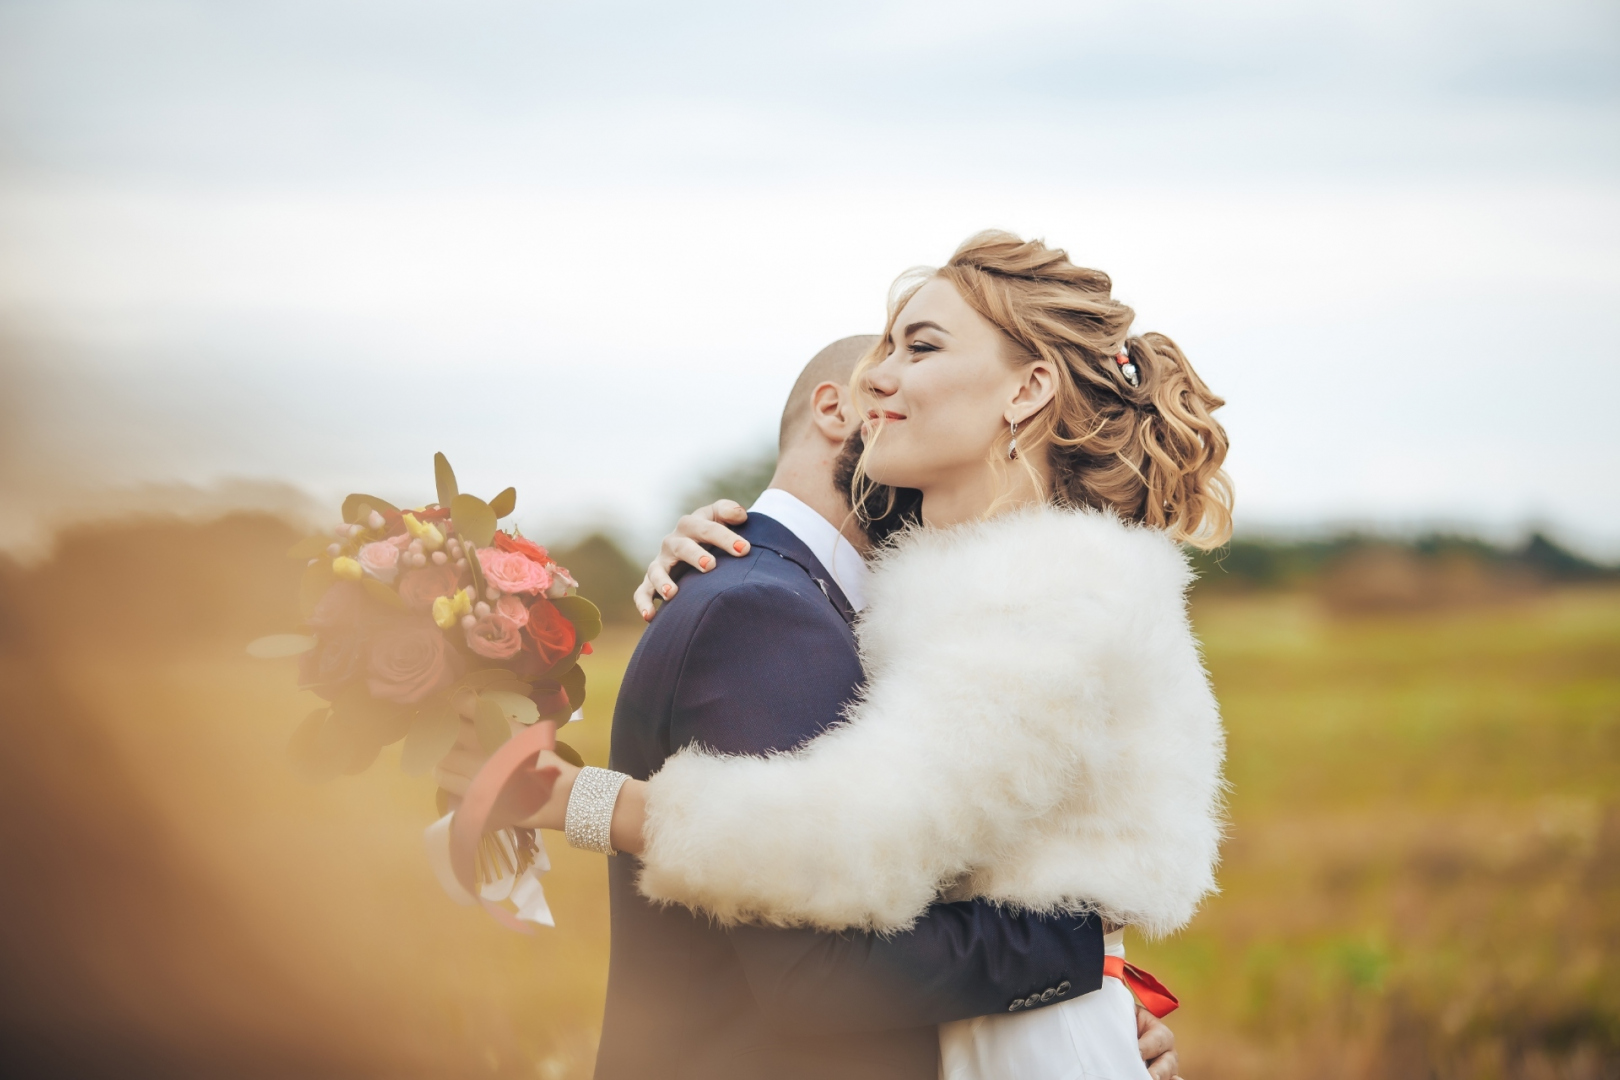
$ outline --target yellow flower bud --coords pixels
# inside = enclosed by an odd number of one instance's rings
[[[347,556],[339,556],[333,560],[332,569],[334,576],[342,580],[359,581],[363,575],[360,563],[354,558]]]
[[[449,630],[457,624],[462,616],[472,612],[472,599],[471,590],[463,588],[451,597],[440,597],[435,600],[432,607],[432,619],[442,629]]]
[[[412,514],[407,512],[401,516],[408,532],[413,538],[421,541],[424,549],[429,552],[436,551],[443,547],[445,540],[444,533],[433,523],[420,521]]]

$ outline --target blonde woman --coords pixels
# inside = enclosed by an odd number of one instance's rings
[[[597,833],[591,845],[639,855],[643,896],[705,912],[721,922],[902,932],[939,898],[981,898],[1035,912],[1088,912],[1155,936],[1183,927],[1213,885],[1221,825],[1223,732],[1184,609],[1191,572],[1177,543],[1216,546],[1230,533],[1225,432],[1210,414],[1221,405],[1168,337],[1130,334],[1133,311],[1112,297],[1108,276],[1072,264],[1064,252],[998,232],[968,240],[942,268],[898,281],[882,343],[857,367],[853,387],[865,420],[854,504],[869,507],[897,488],[920,494],[920,522],[877,550],[857,631],[867,683],[842,723],[790,754],[728,757],[689,745],[644,782],[557,765],[562,778],[533,825]],[[940,1026],[941,1071],[946,1080],[1145,1076],[1130,991],[1115,977],[1095,992],[1066,998],[1062,986],[991,1015]],[[1116,932],[1107,952],[1124,955]]]

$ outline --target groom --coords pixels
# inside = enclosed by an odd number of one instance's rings
[[[696,1080],[937,1080],[938,1023],[1041,1006],[1089,993],[1102,983],[1102,930],[1092,917],[1036,917],[977,901],[935,904],[911,931],[887,937],[746,926],[725,928],[683,908],[654,906],[636,892],[637,861],[623,854],[609,858],[612,940],[608,995],[596,1073],[598,1080],[680,1077]],[[849,511],[832,478],[839,451],[859,423],[844,388],[856,361],[874,339],[848,337],[818,354],[798,379],[783,416],[779,462],[771,485],[729,543],[731,559],[692,552],[708,572],[688,577],[679,589],[661,580],[668,604],[643,635],[624,678],[613,723],[610,767],[645,781],[679,748],[695,742],[721,752],[759,754],[790,750],[836,723],[863,680],[851,625],[862,599],[863,562],[839,529]],[[1155,1023],[1142,1040],[1157,1077],[1173,1076],[1176,1066],[1169,1030]]]

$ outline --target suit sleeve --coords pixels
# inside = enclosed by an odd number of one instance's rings
[[[1053,989],[1052,1000],[1063,1000],[1101,986],[1102,934],[1096,919],[1070,916],[1040,917],[973,901],[930,906],[908,931],[885,936],[859,932],[832,933],[751,925],[732,926],[730,936],[761,1009],[779,1027],[806,1030],[878,1030],[917,1026],[1006,1011],[1012,1002]],[[791,749],[840,721],[841,697],[860,677],[846,642],[829,639],[821,596],[804,596],[779,586],[744,585],[715,597],[694,632],[684,658],[671,716],[671,743],[676,747],[690,743],[729,754],[758,754]]]

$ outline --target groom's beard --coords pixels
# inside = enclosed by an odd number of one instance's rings
[[[869,480],[863,506],[858,518],[873,546],[881,545],[907,526],[920,523],[921,492],[914,489],[896,488],[873,484]],[[864,448],[862,434],[858,429],[845,443],[835,462],[833,475],[834,485],[849,506],[854,507],[853,490],[857,463]]]

